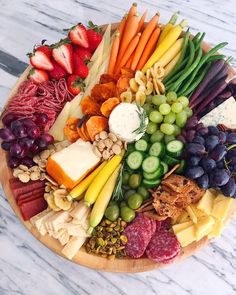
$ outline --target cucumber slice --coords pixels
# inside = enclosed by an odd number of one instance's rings
[[[172,157],[177,158],[181,156],[184,148],[184,144],[181,141],[177,140],[173,140],[169,142],[166,147],[167,153],[168,155]]]
[[[160,159],[156,157],[152,156],[149,156],[143,161],[142,165],[142,169],[147,173],[152,173],[154,172],[159,168],[160,164]]]
[[[127,154],[129,154],[133,152],[134,150],[135,152],[135,146],[132,142],[132,144],[128,144],[127,149]]]
[[[160,142],[156,142],[152,144],[150,148],[149,153],[151,156],[162,157],[165,153],[165,147],[164,143]]]
[[[183,158],[180,162],[180,166],[179,167],[175,172],[177,174],[183,174],[186,166],[186,162]]]
[[[180,163],[180,160],[174,158],[166,154],[163,158],[163,163],[164,161],[167,165],[172,166],[176,165],[176,164]]]
[[[160,179],[163,175],[164,169],[162,165],[160,165],[158,169],[154,172],[153,173],[149,173],[143,172],[143,177],[148,180],[155,180]]]
[[[142,186],[148,189],[149,188],[153,188],[159,186],[160,182],[161,184],[161,179],[154,180],[150,180],[144,179],[142,183]]]
[[[161,160],[161,164],[163,167],[163,175],[167,173],[169,169],[167,163],[166,163],[162,161]]]
[[[148,147],[148,143],[143,139],[138,140],[135,144],[135,149],[138,151],[146,151]]]
[[[143,157],[142,153],[138,152],[140,151],[135,151],[131,153],[130,152],[129,156],[128,156],[126,161],[128,165],[132,170],[136,170],[137,169],[141,166],[143,161]]]

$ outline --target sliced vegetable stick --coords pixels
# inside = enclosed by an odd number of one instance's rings
[[[154,51],[156,47],[157,42],[160,35],[160,27],[158,26],[153,32],[144,50],[136,68],[136,72],[137,70],[141,70]]]
[[[131,41],[126,50],[124,55],[121,60],[121,62],[120,62],[115,70],[115,74],[119,74],[120,70],[124,65],[125,67],[125,65],[129,58],[135,50],[139,41],[141,34],[142,33],[138,33]]]
[[[135,35],[136,32],[138,27],[138,17],[137,15],[133,15],[130,19],[131,20],[127,20],[124,33],[122,38],[120,42],[120,46],[118,55],[117,60],[116,66],[119,64],[129,44]]]
[[[137,27],[137,32],[135,33],[139,33],[142,29],[144,23],[147,15],[147,10],[146,10],[139,21],[138,28]]]
[[[177,40],[169,49],[160,59],[159,62],[162,67],[164,67],[173,60],[176,55],[181,51],[183,44],[183,38],[181,38]]]
[[[108,70],[108,74],[111,74],[112,76],[116,62],[117,57],[119,49],[120,39],[120,35],[119,31],[118,31],[115,36],[111,51],[110,56]]]
[[[181,54],[181,52],[179,52],[176,56],[165,68],[165,72],[163,78],[164,78],[173,70],[179,59]]]
[[[132,70],[135,70],[138,63],[142,55],[144,49],[147,44],[150,37],[156,26],[159,19],[159,13],[155,14],[153,17],[149,22],[144,30],[140,39],[140,41],[135,51],[135,52],[131,67]]]

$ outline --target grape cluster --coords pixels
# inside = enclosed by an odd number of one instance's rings
[[[35,122],[28,118],[21,119],[17,119],[14,114],[10,113],[3,117],[2,121],[5,127],[0,129],[0,137],[2,140],[1,147],[5,150],[9,152],[9,156],[8,165],[10,168],[14,168],[21,164],[23,164],[29,167],[34,165],[32,158],[36,154],[47,148],[49,144],[53,143],[54,139],[51,135],[43,132],[43,129],[48,122],[48,118],[46,114],[40,113],[36,113],[35,118],[36,116]]]
[[[232,132],[225,132],[218,130],[218,128],[214,126],[205,127],[202,123],[198,123],[197,118],[193,117],[187,121],[186,127],[181,136],[185,138],[186,143],[185,150],[185,154],[187,163],[187,167],[185,171],[185,176],[192,179],[196,180],[199,186],[205,189],[212,188],[218,189],[226,196],[232,197],[236,198],[236,133]]]
[[[192,110],[188,107],[189,103],[188,98],[183,96],[177,98],[177,94],[174,92],[170,92],[165,95],[161,95],[149,96],[146,101],[143,107],[149,116],[149,121],[146,132],[151,135],[156,133],[157,137],[164,136],[174,137],[180,134],[182,129],[185,125],[188,118],[192,116]]]

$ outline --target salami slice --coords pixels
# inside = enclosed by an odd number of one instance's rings
[[[151,229],[152,235],[156,232],[157,228],[157,224],[156,220],[151,219]]]
[[[163,231],[168,230],[166,231],[170,230],[171,226],[171,218],[168,218],[160,222],[161,227],[160,230],[165,230]]]
[[[162,261],[161,263],[165,264],[169,264],[173,262],[176,258],[178,255],[179,257],[180,251],[178,251],[174,256],[168,259]]]
[[[152,222],[150,218],[149,218],[145,215],[141,213],[139,213],[135,219],[132,224],[138,225],[143,232],[148,232],[151,236],[152,232]]]
[[[172,258],[180,252],[180,245],[176,237],[173,233],[166,231],[159,231],[154,234],[151,239],[150,242],[147,247],[146,252],[148,258],[158,263],[160,263],[164,261],[167,261]]]

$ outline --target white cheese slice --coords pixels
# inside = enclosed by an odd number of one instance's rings
[[[60,235],[58,239],[62,246],[66,245],[68,242],[70,238],[70,236],[68,232],[69,231],[63,231],[65,232],[61,235]]]
[[[66,245],[62,250],[62,254],[69,259],[72,259],[76,254],[79,250],[86,240],[86,237],[78,237],[72,236],[69,241]]]
[[[143,133],[136,134],[138,133],[134,131],[138,129],[139,129],[141,121],[140,118],[139,113],[139,109],[136,104],[126,103],[121,103],[113,110],[109,118],[109,128],[111,132],[112,132],[120,139],[127,142],[132,142],[141,138],[145,130],[143,130]],[[148,118],[145,123],[147,124],[148,122]],[[141,111],[145,111],[142,109],[141,107]]]
[[[84,200],[80,200],[82,201],[78,202],[74,209],[70,212],[70,214],[73,218],[79,220],[77,221],[81,221],[84,217],[85,219],[89,213],[91,209],[87,206],[85,205]]]
[[[56,232],[61,228],[60,224],[63,223],[67,222],[70,217],[69,212],[67,211],[62,211],[58,212],[48,219],[46,220],[45,225],[47,226],[48,230],[54,231]]]
[[[235,97],[231,97],[217,107],[201,118],[200,122],[201,122],[206,126],[221,124],[223,124],[230,128],[236,128],[236,102],[234,98]]]

